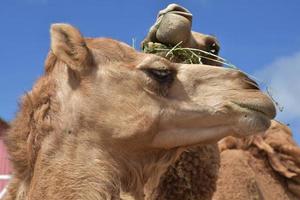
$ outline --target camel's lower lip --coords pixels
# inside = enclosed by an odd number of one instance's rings
[[[263,115],[264,115],[270,119],[273,119],[276,115],[276,109],[275,111],[274,106],[263,105],[247,103],[235,102],[233,102],[237,105],[242,108],[252,111],[257,112]]]

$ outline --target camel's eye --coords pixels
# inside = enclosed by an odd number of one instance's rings
[[[217,43],[214,42],[210,44],[208,50],[209,52],[215,55],[218,55],[219,51],[219,45],[218,47]]]
[[[147,75],[161,84],[167,83],[171,83],[173,80],[173,74],[172,70],[166,69],[159,69],[149,68],[144,70]]]

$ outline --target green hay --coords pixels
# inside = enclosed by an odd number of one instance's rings
[[[149,42],[143,46],[143,51],[146,53],[156,54],[165,57],[171,61],[175,62],[179,62],[187,64],[202,64],[202,59],[205,59],[213,61],[221,64],[227,67],[237,69],[237,67],[230,63],[228,61],[221,57],[213,54],[209,52],[203,50],[191,48],[185,48],[180,46],[182,42],[179,43],[173,47],[158,43]]]

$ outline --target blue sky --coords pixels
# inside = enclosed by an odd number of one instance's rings
[[[284,107],[283,112],[279,112],[277,118],[284,122],[289,124],[299,144],[300,142],[300,29],[299,23],[300,15],[300,0],[283,1],[279,0],[225,0],[172,0],[129,0],[125,1],[119,0],[23,0],[0,0],[0,22],[1,26],[0,33],[1,38],[0,57],[1,62],[0,71],[1,76],[0,81],[0,116],[7,120],[13,119],[18,108],[17,103],[24,92],[30,90],[34,82],[43,72],[43,63],[49,49],[49,28],[51,23],[60,22],[70,23],[78,27],[85,36],[110,37],[132,44],[132,38],[136,38],[136,47],[139,48],[139,43],[145,36],[149,28],[155,20],[156,15],[159,10],[174,2],[183,5],[191,11],[194,17],[193,30],[214,35],[219,38],[221,45],[221,55],[246,72],[255,76],[261,81],[266,83],[272,92],[272,96]]]

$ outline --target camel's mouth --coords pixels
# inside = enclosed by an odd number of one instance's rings
[[[265,104],[244,103],[238,102],[232,102],[234,103],[240,107],[248,110],[252,112],[256,112],[265,116],[270,119],[271,119],[275,118],[276,114],[276,110],[274,106],[273,105]]]
[[[186,12],[178,11],[173,11],[170,13],[180,15],[189,19],[193,18],[192,17],[192,14]]]
[[[167,14],[167,13],[176,14],[186,18],[189,20],[192,20],[192,14],[188,12],[182,11],[178,10],[180,11],[177,10],[173,10],[175,11],[163,12],[158,15],[161,16]]]

